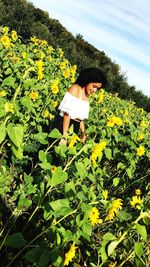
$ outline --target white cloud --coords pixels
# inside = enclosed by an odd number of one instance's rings
[[[48,11],[51,18],[58,19],[63,26],[73,34],[79,34],[83,35],[84,39],[95,46],[97,48],[104,51],[106,55],[110,57],[113,61],[115,60],[127,74],[129,83],[136,86],[138,90],[141,89],[144,93],[150,96],[150,92],[148,92],[149,79],[148,75],[148,71],[150,71],[150,51],[149,47],[150,43],[150,2],[147,0],[128,0],[127,5],[121,0],[107,0],[103,1],[95,0],[80,0],[80,2],[75,0],[42,0],[44,1],[36,0],[32,0],[33,4],[44,10]]]
[[[132,64],[116,56],[113,56],[115,63],[119,64],[121,67],[122,65],[121,70],[124,74],[125,72],[125,76],[127,76],[127,81],[130,86],[135,86],[137,90],[138,90],[142,91],[145,95],[150,96],[149,81],[149,76],[143,71],[139,68]]]

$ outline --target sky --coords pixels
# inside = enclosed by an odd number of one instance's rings
[[[140,90],[146,96],[150,97],[150,88],[149,84],[150,80],[150,0],[129,0],[127,1],[119,0],[44,0],[30,0],[33,5],[49,13],[49,17],[53,19],[57,19],[65,28],[75,36],[80,33],[85,40],[91,44],[100,51],[104,51],[105,53],[114,63],[119,64],[121,71],[127,77],[127,81],[130,86],[135,86],[136,90]]]

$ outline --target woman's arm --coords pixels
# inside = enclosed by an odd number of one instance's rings
[[[63,135],[66,135],[68,131],[70,124],[70,118],[69,114],[65,113],[63,117]],[[62,138],[59,143],[60,144],[65,144],[66,145],[67,144],[67,140],[64,138]]]
[[[82,134],[82,138],[81,138],[83,142],[85,141],[87,136],[86,137],[85,128],[84,121],[82,121],[84,120],[80,121],[80,130]]]
[[[68,131],[70,124],[70,115],[66,113],[65,113],[63,117],[63,135],[66,135]]]

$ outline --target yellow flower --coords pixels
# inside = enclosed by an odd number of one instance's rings
[[[12,36],[11,34],[13,40],[16,41],[18,39],[17,32],[13,30],[12,32]]]
[[[33,100],[34,100],[38,99],[39,95],[38,92],[32,91],[29,95],[29,97]]]
[[[53,60],[52,56],[49,56],[49,61],[52,62]]]
[[[127,109],[124,110],[124,114],[126,117],[129,113]]]
[[[51,46],[48,47],[48,52],[50,53],[54,51],[54,48]]]
[[[139,108],[139,110],[141,113],[142,115],[144,113],[144,109],[143,108]]]
[[[73,65],[71,69],[70,70],[72,76],[71,79],[71,83],[74,83],[75,81],[75,77],[77,66],[78,65]]]
[[[51,172],[54,173],[56,171],[57,167],[56,166],[52,166],[51,168]]]
[[[59,91],[59,89],[58,84],[54,83],[53,83],[51,87],[52,92],[53,94],[57,94]]]
[[[42,40],[41,43],[41,45],[47,45],[49,43],[45,40]]]
[[[105,93],[103,89],[101,89],[100,93],[98,95],[98,103],[102,103],[104,100],[105,94],[103,93]]]
[[[44,76],[43,71],[42,70],[38,70],[38,80],[42,80]]]
[[[144,127],[142,128],[146,127],[146,123],[143,119],[140,124],[140,127]]]
[[[144,139],[145,136],[142,132],[140,135],[139,133],[138,140],[139,141],[140,141]]]
[[[47,110],[43,111],[42,115],[45,119],[46,118],[49,116],[49,111],[46,109]]]
[[[3,29],[3,33],[8,34],[9,30],[9,27],[4,27]]]
[[[93,162],[95,165],[96,163],[96,159],[97,161],[98,156],[100,156],[102,152],[105,148],[107,143],[105,142],[107,141],[102,141],[94,147],[92,154],[90,158]]]
[[[1,39],[0,39],[5,48],[9,48],[10,44],[10,40],[8,36],[6,34],[2,36]]]
[[[108,267],[116,267],[117,266],[117,262],[116,261],[114,262],[109,263]]]
[[[110,118],[109,118],[107,122],[107,126],[109,127],[113,127],[115,124],[119,126],[122,126],[123,124],[122,120],[118,117],[114,116]]]
[[[143,156],[145,154],[145,150],[144,146],[140,145],[138,149],[137,147],[137,155],[139,156]]]
[[[44,52],[42,51],[40,55],[40,59],[46,58],[44,57],[46,56]]]
[[[5,90],[1,90],[3,91],[0,91],[0,96],[3,97],[7,95],[7,92]]]
[[[67,69],[63,71],[63,75],[65,78],[69,78],[70,74],[70,70],[68,69]]]
[[[108,197],[108,190],[104,190],[103,192],[102,190],[102,196],[106,201]]]
[[[58,50],[59,52],[60,58],[63,57],[64,53],[62,49],[63,48],[59,48]]]
[[[103,221],[99,219],[99,212],[97,208],[95,207],[94,206],[91,210],[89,217],[89,219],[91,222],[91,223],[93,227],[94,225],[102,222]]]
[[[39,39],[38,39],[34,36],[35,37],[31,37],[30,40],[36,45],[40,44],[39,43]]]
[[[71,79],[71,83],[75,83],[75,77],[72,77]]]
[[[66,68],[66,61],[64,61],[60,63],[60,69],[63,70]]]
[[[102,109],[102,113],[104,113],[104,115],[107,111],[107,109]]]
[[[53,120],[54,116],[55,117],[51,112],[49,115],[49,119],[52,120]]]
[[[121,119],[122,118],[116,117],[115,120],[115,124],[121,126],[123,125],[123,123]]]
[[[105,219],[105,221],[110,221],[115,218],[116,212],[115,214],[115,210],[111,208],[112,209],[109,209],[108,213]]]
[[[70,261],[71,263],[72,261],[75,256],[75,254],[77,247],[76,248],[75,243],[73,243],[70,248],[68,252],[65,253],[65,257],[64,266],[67,265],[68,267]]]
[[[141,190],[140,189],[136,189],[135,192],[135,193],[137,196],[141,195]]]
[[[22,52],[22,58],[25,59],[26,59],[27,55],[27,53],[26,52]]]
[[[41,70],[44,64],[42,60],[38,60],[37,62],[36,60],[36,66],[37,64],[38,68],[41,68]]]
[[[73,134],[70,140],[69,145],[68,147],[71,148],[78,142],[76,141],[80,141],[80,138],[75,134]]]
[[[6,102],[4,106],[5,112],[8,112],[6,113],[11,112],[13,115],[14,113],[14,105],[12,103],[8,102]]]
[[[117,199],[113,201],[111,205],[111,207],[108,211],[108,213],[105,219],[105,221],[109,221],[115,218],[115,217],[118,213],[119,210],[123,208],[122,207],[123,204],[121,199]]]
[[[36,63],[38,70],[38,80],[42,80],[44,76],[43,71],[43,66],[44,64],[42,60],[38,60],[40,61],[36,61]]]
[[[53,102],[53,106],[55,109],[58,105],[58,101],[57,100]]]
[[[132,200],[130,201],[130,205],[134,208],[140,209],[141,205],[142,205],[143,201],[140,197],[141,196],[132,196]]]
[[[115,123],[114,118],[109,118],[107,122],[107,126],[109,127],[113,127]]]

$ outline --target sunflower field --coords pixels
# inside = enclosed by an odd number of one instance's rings
[[[90,114],[89,119],[86,123],[87,141],[82,143],[71,127],[67,136],[68,145],[57,145],[57,140],[61,139],[62,135],[57,129],[50,130],[51,123],[57,112],[57,108],[67,89],[75,80],[77,76],[77,66],[71,64],[65,57],[61,48],[55,49],[45,41],[32,37],[28,44],[23,43],[16,31],[11,31],[6,27],[0,27],[0,196],[1,200],[0,209],[0,244],[1,266],[30,267],[61,267],[65,266],[82,267],[122,267],[150,267],[150,114],[145,112],[142,108],[137,108],[134,102],[122,100],[115,94],[108,93],[106,87],[90,97]],[[59,165],[55,165],[55,157],[59,158]]]

